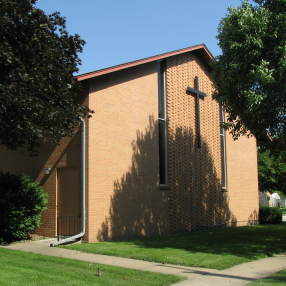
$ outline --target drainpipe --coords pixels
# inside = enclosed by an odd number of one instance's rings
[[[222,184],[222,191],[225,192],[227,191],[227,167],[226,148],[226,144],[225,129],[221,126],[220,136],[221,138],[221,166]],[[225,114],[224,109],[222,104],[220,104],[220,120],[221,124],[225,123]]]
[[[51,248],[52,247],[70,242],[72,242],[78,239],[83,237],[85,235],[86,217],[86,165],[86,125],[85,120],[81,118],[82,125],[81,130],[81,182],[81,199],[82,203],[81,208],[81,232],[77,234],[67,238],[58,241],[50,244]]]

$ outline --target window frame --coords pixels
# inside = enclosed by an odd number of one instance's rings
[[[167,133],[168,127],[166,93],[166,63],[163,59],[157,62],[158,86],[158,118],[159,152],[159,185],[161,190],[168,189],[168,134]]]

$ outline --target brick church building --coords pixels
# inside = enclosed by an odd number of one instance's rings
[[[37,232],[43,235],[53,237],[58,235],[71,236],[84,230],[83,239],[91,242],[100,240],[159,235],[179,231],[189,231],[213,226],[228,225],[245,225],[257,221],[258,212],[257,154],[255,138],[242,137],[234,141],[229,133],[224,131],[220,126],[225,117],[222,107],[212,98],[213,84],[210,75],[210,63],[212,55],[204,44],[187,48],[84,74],[76,78],[83,83],[84,91],[81,101],[94,111],[90,119],[86,119],[81,130],[76,133],[73,138],[63,138],[58,145],[43,145],[37,157],[31,157],[23,150],[9,151],[2,147],[0,153],[0,170],[27,174],[33,177],[43,186],[49,197],[48,208],[43,213],[41,226]]]

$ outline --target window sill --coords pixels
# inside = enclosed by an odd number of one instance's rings
[[[160,184],[159,187],[160,190],[169,190],[169,186],[164,184]]]
[[[226,187],[222,187],[221,190],[221,191],[225,193],[228,192],[227,188]]]

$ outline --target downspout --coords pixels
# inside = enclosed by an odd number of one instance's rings
[[[83,237],[85,235],[86,217],[86,125],[85,120],[81,118],[82,125],[81,130],[81,183],[81,232],[77,234],[67,238],[58,241],[50,244],[51,248],[52,247],[70,242],[72,242],[78,239]]]
[[[222,185],[221,189],[223,192],[227,192],[227,167],[226,148],[226,141],[225,130],[223,126],[221,125],[225,123],[225,114],[224,110],[223,105],[220,104],[220,122],[221,126],[220,128],[221,146],[221,169],[222,181]]]

